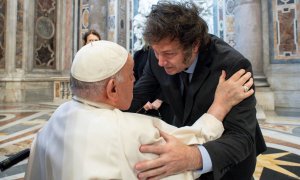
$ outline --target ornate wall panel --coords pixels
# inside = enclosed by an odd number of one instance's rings
[[[213,5],[213,14],[214,30],[214,34],[218,36],[223,39],[224,39],[224,13],[223,4],[224,4],[223,0],[214,0]]]
[[[118,11],[118,44],[124,47],[126,47],[126,40],[127,36],[126,31],[127,16],[126,9],[126,1],[124,0],[119,0]]]
[[[213,25],[214,29],[212,33],[218,36],[223,39],[234,48],[236,46],[236,42],[235,21],[235,17],[236,19],[234,12],[237,5],[238,4],[236,0],[213,0]]]
[[[108,40],[113,41],[115,41],[116,35],[116,31],[115,33],[116,27],[116,2],[117,4],[116,0],[109,0],[108,5],[108,21],[107,25],[108,31]]]
[[[0,0],[0,69],[4,69],[5,67],[5,28],[6,30],[5,23],[6,6],[6,0]]]
[[[107,20],[108,4],[108,0],[94,0],[90,2],[90,20],[89,18],[90,27],[91,29],[95,29],[100,34],[101,38],[102,39],[107,39]]]
[[[225,24],[225,34],[224,38],[227,43],[228,43],[233,47],[235,47],[236,44],[235,39],[235,21],[234,10],[237,4],[235,1],[236,0],[225,0],[225,4],[224,15],[225,13],[224,21],[226,21]]]
[[[82,38],[84,33],[88,31],[90,27],[90,9],[89,0],[83,0],[80,6],[80,29],[79,27],[80,31],[80,37],[78,38],[80,42],[80,48],[83,44],[82,43]]]
[[[18,0],[17,11],[17,21],[16,38],[16,58],[15,67],[18,68],[22,68],[22,62],[23,38],[23,18],[24,4],[23,0]]]
[[[135,5],[134,7],[134,2],[133,0],[129,0],[128,7],[127,6],[128,10],[127,13],[129,17],[128,16],[129,20],[127,25],[128,26],[127,30],[128,30],[127,32],[128,36],[127,36],[128,46],[127,48],[129,49],[132,54],[133,54],[134,36],[133,32],[133,28],[132,24],[133,24],[134,11]]]
[[[35,59],[34,62],[33,67],[37,69],[56,69],[56,60],[55,56],[56,44],[56,37],[55,35],[57,14],[56,1],[54,0],[35,0],[35,24],[34,51],[35,51],[34,55]]]
[[[299,39],[300,31],[299,32],[300,6],[299,1],[291,0],[269,0],[269,7],[271,7],[269,13],[270,22],[273,22],[270,25],[270,43],[271,49],[270,47],[271,61],[273,63],[300,63],[300,43]]]

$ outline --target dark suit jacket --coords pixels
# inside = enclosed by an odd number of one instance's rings
[[[133,57],[134,61],[134,74],[136,81],[142,76],[144,68],[148,58],[149,48],[147,47],[143,47],[143,48],[135,52]]]
[[[251,63],[238,52],[222,40],[211,34],[211,40],[208,46],[201,48],[199,53],[198,60],[188,91],[185,107],[183,104],[180,90],[179,75],[168,75],[163,68],[158,66],[157,60],[153,52],[149,54],[150,59],[147,63],[144,74],[136,84],[134,88],[134,96],[130,111],[134,111],[145,103],[146,99],[155,95],[155,90],[160,87],[166,102],[169,104],[174,116],[164,117],[167,122],[180,127],[193,124],[198,118],[208,110],[213,101],[221,70],[225,70],[228,78],[237,71],[242,68],[252,72]],[[233,179],[243,180],[250,179],[254,172],[256,161],[256,156],[265,150],[266,146],[256,118],[256,100],[254,94],[234,107],[225,118],[224,123],[225,131],[221,138],[204,144],[211,158],[213,166],[213,172],[204,174],[199,178],[204,179],[226,179],[235,180]]]

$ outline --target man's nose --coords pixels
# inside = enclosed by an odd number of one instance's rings
[[[165,58],[162,57],[164,56],[159,56],[157,57],[158,59],[158,65],[162,67],[166,65],[167,62]]]

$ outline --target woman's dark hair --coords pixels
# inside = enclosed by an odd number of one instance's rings
[[[167,37],[173,40],[178,39],[184,50],[190,49],[199,42],[200,44],[200,48],[207,45],[210,38],[208,32],[208,28],[207,24],[199,15],[199,10],[197,6],[193,3],[187,2],[183,3],[179,2],[160,2],[156,5],[153,5],[152,9],[150,13],[147,18],[146,26],[143,34],[145,42],[151,45],[151,44],[156,43],[163,39]]]
[[[91,29],[85,33],[84,34],[82,38],[84,42],[84,45],[88,44],[87,43],[87,37],[91,34],[92,34],[98,37],[99,39],[100,40],[101,40],[101,36],[100,35],[96,30],[92,29]]]

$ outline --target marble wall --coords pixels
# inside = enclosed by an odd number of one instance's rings
[[[131,16],[133,9],[132,0],[67,0],[63,1],[57,0],[0,0],[0,89],[0,102],[13,102],[52,101],[54,96],[53,91],[53,82],[59,77],[68,78],[72,60],[75,54],[82,45],[82,34],[89,29],[94,29],[98,31],[103,39],[116,42],[130,50],[132,41],[128,40],[132,37],[131,24]]]
[[[127,45],[127,24],[128,24],[127,20],[127,16],[130,16],[130,14],[127,15],[127,2],[124,0],[119,0],[119,3],[117,7],[118,7],[117,12],[118,19],[117,20],[117,30],[118,28],[117,35],[117,43],[124,47],[128,46]]]
[[[84,0],[80,5],[80,14],[79,18],[80,16],[79,31],[80,37],[77,39],[79,39],[78,43],[80,44],[80,48],[83,44],[82,37],[84,33],[88,31],[90,28],[90,21],[89,23],[90,15],[90,8],[88,0]]]
[[[74,52],[73,45],[74,14],[73,9],[76,0],[56,1],[58,0],[14,0],[16,1],[0,0],[0,24],[2,32],[0,32],[0,49],[2,50],[0,54],[0,102],[32,102],[51,101],[53,98],[53,77],[69,76],[69,72],[70,66]]]
[[[270,22],[272,22],[272,27],[270,27],[270,33],[271,37],[270,41],[271,47],[270,51],[272,60],[272,64],[281,63],[300,63],[300,42],[299,38],[300,33],[299,24],[300,15],[299,13],[300,9],[300,5],[298,1],[284,0],[273,1],[269,1],[269,5],[273,11],[269,11]]]
[[[214,33],[215,34],[226,41],[226,42],[236,49],[251,61],[256,82],[256,86],[263,87],[268,86],[267,80],[263,71],[263,63],[262,59],[263,51],[262,47],[261,10],[261,0],[214,0]]]
[[[107,39],[107,22],[106,18],[107,14],[107,5],[108,1],[106,0],[95,0],[90,2],[90,28],[97,30],[99,32],[102,39]]]
[[[55,58],[56,54],[56,37],[57,21],[56,23],[57,17],[57,5],[55,0],[37,0],[35,6],[35,15],[34,22],[35,20],[34,35],[34,59],[33,68],[40,69],[55,69],[57,62],[57,58]]]
[[[299,15],[300,5],[299,1],[289,0],[270,0],[266,1],[262,1],[262,18],[263,24],[262,28],[263,32],[263,53],[264,71],[268,79],[270,85],[270,89],[274,92],[275,100],[275,106],[278,112],[300,112],[300,70],[299,47],[299,23],[300,19]]]
[[[83,41],[82,40],[83,34],[89,30],[89,29],[93,29],[97,31],[100,35],[102,40],[103,39],[107,39],[107,23],[106,16],[107,18],[108,9],[107,5],[108,1],[106,0],[86,0],[79,2],[80,4],[80,15],[79,13],[80,20],[78,28],[79,29],[78,40],[79,48],[83,45]]]
[[[130,40],[132,36],[131,25],[131,21],[133,10],[133,0],[104,0],[106,1],[100,0],[86,0],[81,2],[81,13],[80,17],[81,20],[79,29],[81,33],[82,38],[83,33],[89,30],[89,29],[93,29],[97,30],[100,34],[102,39],[116,42],[129,50],[130,50],[132,46]]]
[[[258,101],[265,108],[269,110],[276,109],[280,111],[295,111],[300,112],[300,72],[299,49],[299,25],[300,15],[299,11],[300,5],[299,1],[288,0],[214,0],[214,32],[239,51],[247,58],[251,61],[254,73],[255,85],[258,87],[256,92]]]
[[[5,21],[6,13],[6,0],[0,0],[0,69],[4,69],[5,67],[5,58],[4,60],[5,52],[5,23],[6,19]]]
[[[117,35],[116,29],[117,23],[117,0],[109,0],[108,7],[108,16],[107,14],[108,21],[108,25],[107,29],[108,31],[108,35],[107,40],[113,41],[116,42],[117,40]]]
[[[23,17],[24,5],[23,0],[18,0],[17,7],[17,22],[16,39],[16,56],[15,67],[18,68],[22,68],[23,62],[23,47],[22,49],[23,43]]]
[[[0,102],[44,101],[53,99],[53,78],[62,77],[68,77],[72,59],[77,51],[82,45],[82,34],[92,28],[100,32],[102,39],[114,41],[131,50],[133,42],[132,18],[137,10],[138,0],[67,0],[63,1],[55,0],[17,0],[13,1],[7,0],[0,0]],[[222,38],[248,58],[252,62],[256,86],[265,88],[257,95],[277,109],[282,109],[300,111],[300,64],[299,35],[300,5],[299,1],[287,0],[213,0],[213,32]]]

